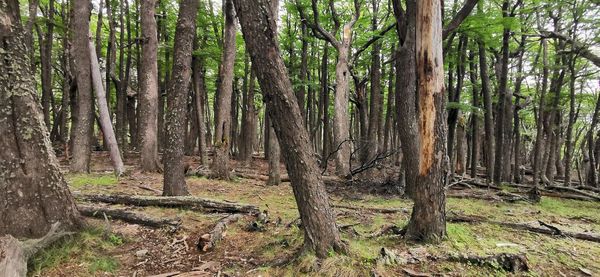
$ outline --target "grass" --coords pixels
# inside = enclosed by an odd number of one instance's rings
[[[29,271],[32,277],[40,274],[44,269],[60,268],[61,264],[75,260],[83,267],[86,272],[94,274],[97,273],[113,273],[118,269],[119,265],[118,261],[114,258],[101,253],[109,251],[113,249],[117,246],[124,243],[122,238],[114,234],[107,234],[103,229],[95,227],[91,227],[84,230],[76,235],[60,241],[49,247],[40,251],[30,260],[29,267]],[[83,277],[85,272],[81,271]]]
[[[95,173],[93,174],[70,174],[66,175],[66,179],[71,186],[75,188],[79,188],[90,185],[91,186],[113,186],[119,183],[117,177],[112,174],[107,174]]]

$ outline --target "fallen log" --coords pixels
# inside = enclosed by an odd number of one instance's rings
[[[201,236],[200,237],[198,242],[197,247],[204,252],[206,252],[214,248],[219,241],[225,236],[225,232],[228,225],[233,223],[239,220],[243,216],[239,214],[234,214],[226,217],[218,221],[214,228],[208,233]]]
[[[585,233],[566,231],[539,221],[538,222],[542,227],[533,226],[529,224],[523,223],[516,223],[487,220],[483,218],[474,216],[464,215],[452,215],[447,217],[447,221],[452,222],[480,223],[495,224],[500,226],[518,230],[523,230],[532,232],[537,233],[549,235],[558,235],[572,238],[600,243],[600,234],[590,233]]]
[[[57,222],[52,225],[48,233],[40,239],[32,239],[24,241],[20,241],[9,235],[0,237],[0,276],[17,277],[25,277],[27,274],[27,261],[36,253],[61,238],[72,233],[60,231],[60,223]]]
[[[590,187],[592,186],[580,185],[579,185],[574,188],[581,190],[585,190],[594,191],[592,192],[600,193],[600,188]]]
[[[485,266],[490,267],[495,269],[499,266],[504,270],[508,272],[525,272],[529,271],[529,266],[525,254],[518,254],[503,253],[495,255],[482,257],[477,256],[459,255],[451,256],[447,257],[448,261],[472,264],[480,266]]]
[[[560,186],[553,185],[551,186],[547,186],[546,189],[555,190],[567,191],[573,193],[577,194],[593,199],[596,201],[600,201],[600,196],[598,196],[592,193],[587,192],[570,187]]]
[[[140,206],[150,206],[167,207],[186,208],[208,212],[239,213],[258,213],[259,211],[258,207],[251,205],[218,201],[209,199],[200,198],[192,196],[153,196],[131,195],[113,195],[91,194],[74,194],[76,198],[85,201]]]
[[[350,206],[337,204],[333,204],[332,207],[337,208],[347,209],[363,211],[368,211],[378,213],[388,214],[397,213],[406,213],[410,212],[406,209],[385,208],[368,207],[360,206]]]
[[[80,205],[77,206],[80,213],[85,216],[91,217],[104,218],[104,215],[111,218],[121,220],[127,222],[150,227],[157,228],[165,227],[170,227],[174,229],[178,229],[181,224],[181,218],[169,218],[159,219],[150,217],[140,213],[131,212],[124,209],[117,209],[105,207],[97,207],[78,204]]]

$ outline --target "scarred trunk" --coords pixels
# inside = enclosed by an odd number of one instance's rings
[[[274,27],[275,21],[272,12],[263,1],[234,0],[247,46],[257,70],[257,76],[272,119],[275,132],[281,144],[284,157],[304,229],[306,249],[313,249],[318,257],[325,258],[331,250],[337,251],[345,250],[335,223],[335,217],[329,203],[326,191],[318,169],[316,158],[310,144],[308,133],[303,127],[301,113],[284,64],[281,58]]]
[[[48,133],[37,99],[34,80],[30,70],[30,63],[20,18],[18,0],[0,0],[0,35],[0,119],[0,131],[3,135],[0,140],[0,192],[0,236],[7,234],[19,238],[43,236],[49,229],[53,222],[59,222],[68,229],[79,227],[81,223],[74,202],[63,177],[49,140]],[[87,46],[87,29],[85,40]]]
[[[417,2],[416,8],[416,56],[419,114],[418,120],[420,141],[417,185],[411,197],[414,201],[413,211],[405,233],[408,239],[438,242],[446,236],[445,197],[444,189],[447,179],[448,161],[445,142],[446,132],[446,121],[445,98],[442,45],[442,23],[440,1],[432,0],[425,0]]]
[[[349,50],[351,39],[351,32],[350,27],[346,25],[343,30],[344,38],[338,50],[338,60],[335,73],[336,77],[336,82],[334,102],[333,131],[333,146],[339,149],[335,155],[336,175],[346,177],[350,172],[350,167],[351,143],[349,135],[350,116],[348,111],[349,97],[349,82],[351,77],[348,66]]]
[[[141,136],[141,166],[143,171],[148,172],[155,172],[160,171],[160,163],[158,155],[158,135],[157,131],[158,117],[158,71],[157,58],[158,50],[157,29],[156,22],[154,18],[155,12],[155,0],[143,0],[141,4],[142,53],[139,76],[140,82],[140,107],[139,124]]]
[[[185,122],[187,106],[186,102],[190,86],[192,58],[193,43],[196,25],[196,17],[199,5],[198,0],[183,0],[180,4],[180,8],[176,28],[174,49],[172,77],[167,98],[166,131],[166,144],[163,158],[164,170],[164,180],[163,195],[167,196],[184,195],[188,194],[187,186],[185,181],[184,162],[184,150]]]

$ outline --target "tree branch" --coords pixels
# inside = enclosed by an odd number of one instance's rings
[[[478,2],[480,0],[467,0],[463,7],[462,7],[446,27],[444,28],[443,33],[443,41],[447,38],[449,34],[459,27],[462,22],[466,19],[473,9]]]

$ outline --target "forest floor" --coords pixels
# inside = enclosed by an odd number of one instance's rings
[[[127,209],[155,217],[180,217],[183,225],[175,232],[167,229],[153,229],[116,220],[88,218],[88,227],[79,234],[66,239],[40,252],[30,263],[30,276],[142,276],[178,272],[195,272],[178,276],[295,276],[299,275],[322,276],[431,276],[435,275],[458,276],[598,276],[600,272],[600,243],[511,229],[492,223],[447,223],[448,236],[440,245],[408,243],[397,235],[370,236],[390,224],[405,226],[410,216],[411,201],[392,194],[374,194],[348,187],[329,188],[331,201],[336,206],[338,225],[343,226],[343,239],[349,243],[349,255],[332,254],[326,259],[318,262],[314,255],[304,254],[290,264],[278,267],[269,266],[272,262],[293,254],[302,245],[302,230],[295,224],[298,214],[290,184],[286,183],[273,187],[267,187],[264,181],[240,178],[227,182],[198,177],[187,177],[189,192],[194,196],[255,205],[268,213],[270,221],[257,231],[251,231],[247,226],[257,218],[248,215],[228,226],[225,237],[211,251],[203,252],[196,247],[199,237],[209,232],[217,222],[227,215],[180,209],[130,206]],[[600,233],[600,202],[582,201],[543,197],[541,203],[533,205],[523,201],[514,203],[484,200],[448,198],[447,203],[447,215],[477,215],[495,222],[530,223],[534,226],[540,220],[564,230]],[[136,170],[137,159],[131,157],[126,160],[131,173],[127,176],[117,179],[112,174],[107,156],[102,153],[94,153],[92,174],[65,174],[72,192],[82,194],[122,194],[157,195],[162,188],[162,174],[143,174]],[[452,255],[486,256],[500,253],[525,253],[530,271],[517,273],[506,272],[498,266],[484,266],[449,261],[443,258]],[[245,168],[232,160],[232,167],[266,173],[267,166],[265,161],[256,158],[251,168]],[[382,247],[398,255],[395,264],[386,264],[379,258]],[[372,208],[395,209],[394,213],[384,213]]]

